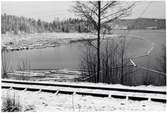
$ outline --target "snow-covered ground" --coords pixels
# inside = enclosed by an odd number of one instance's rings
[[[2,89],[2,100],[4,101],[7,96],[7,95],[11,97],[15,94],[15,98],[18,102],[19,101],[23,108],[22,110],[25,111],[36,111],[40,112],[66,111],[112,111],[118,110],[121,111],[151,111],[165,111],[166,107],[166,105],[162,103],[155,102],[149,101],[133,101],[124,99],[106,98],[108,97],[103,98],[90,96],[72,95],[58,94],[59,95],[48,93],[40,92],[20,91],[13,90],[9,89]]]
[[[81,77],[81,72],[79,71],[64,69],[56,69],[54,70],[39,70],[41,71],[37,70],[21,71],[16,71],[9,73],[8,72],[8,77],[9,75],[10,79],[14,79],[18,80],[16,79],[20,80],[22,77],[23,76],[25,80],[26,77],[26,80],[39,81],[76,81],[74,80],[80,77]]]
[[[94,34],[86,33],[35,33],[33,34],[21,34],[17,35],[9,34],[3,34],[2,37],[2,46],[7,48],[8,49],[31,49],[38,48],[53,47],[57,46],[61,44],[66,44],[70,42],[71,41],[79,40],[84,39],[94,39],[96,36]],[[111,35],[109,36],[114,36],[115,38],[115,35]]]
[[[64,79],[62,78],[65,77],[65,79],[72,79],[80,77],[81,73],[80,71],[74,70],[62,69],[59,69],[55,70],[50,70],[34,71],[16,71],[13,73],[9,73],[10,77],[12,75],[20,76],[24,75],[25,76],[34,77],[39,77],[38,79],[36,78],[36,82],[43,83],[60,84],[67,84],[76,85],[93,86],[103,87],[116,88],[121,88],[130,89],[145,90],[162,91],[166,91],[166,86],[154,86],[150,85],[146,86],[147,85],[133,86],[128,86],[117,84],[110,84],[102,83],[98,83],[94,84],[96,83],[84,82],[73,82],[69,81],[71,82],[66,81],[64,82],[58,82],[53,80],[57,79],[56,80],[60,79]],[[9,80],[8,78],[7,80]]]
[[[152,94],[133,92],[128,92],[116,91],[106,90],[96,89],[80,88],[63,87],[59,86],[52,86],[32,85],[31,86],[29,85],[20,84],[6,83],[2,83],[2,86],[9,86],[14,87],[18,86],[17,87],[29,88],[48,89],[52,90],[67,91],[77,92],[92,93],[102,94],[111,95],[115,95],[128,96],[132,96],[136,97],[135,96],[150,98],[158,98],[162,99],[160,98],[165,99],[166,97],[166,95],[160,94]],[[121,86],[120,88],[122,88]],[[144,88],[143,90],[145,90]]]

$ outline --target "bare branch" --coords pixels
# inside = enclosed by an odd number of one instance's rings
[[[125,14],[123,13],[122,13],[117,16],[106,21],[102,22],[102,26],[106,24],[114,21],[118,19]]]
[[[132,8],[135,4],[134,2],[133,4],[128,7],[122,9],[117,11],[117,12],[109,14],[110,15],[105,16],[102,18],[100,19],[103,20],[107,18],[111,17],[120,13],[124,13],[125,11],[129,12],[127,11]]]
[[[82,3],[81,4],[84,8],[85,9],[91,13],[93,14],[91,15],[95,14],[97,16],[98,15],[96,11],[97,11],[98,8],[94,7],[90,8],[91,7],[87,7],[89,6]]]
[[[101,8],[101,13],[103,13],[109,8],[111,8],[111,6],[115,6],[117,2],[118,1],[113,1],[106,3],[102,9]]]
[[[93,42],[88,40],[87,43],[88,41],[88,45],[89,44],[96,49],[98,48],[92,43]]]
[[[97,24],[92,15],[93,15],[92,12],[93,11],[96,16],[98,14],[95,14],[95,11],[91,10],[90,12],[90,8],[86,6],[87,5],[80,3],[82,2],[76,2],[76,6],[73,7],[73,11],[79,15],[83,17],[89,21],[90,23],[94,25],[97,30]]]
[[[94,1],[89,1],[89,3],[93,5],[97,10],[98,8],[97,1],[95,2],[96,1],[92,2]]]

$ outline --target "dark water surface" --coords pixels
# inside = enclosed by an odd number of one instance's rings
[[[31,69],[51,69],[60,68],[75,69],[79,69],[80,59],[83,54],[83,50],[85,49],[85,45],[82,43],[71,43],[73,44],[69,44],[58,46],[54,48],[50,47],[50,48],[37,49],[18,51],[11,52],[9,53],[11,60],[10,58],[10,62],[13,68],[20,62],[24,62],[23,61],[30,65]],[[136,31],[130,31],[128,35],[132,38],[130,38],[127,39],[127,54],[130,56],[139,56],[147,53],[147,52],[152,46],[152,42],[155,43],[156,46],[155,47],[159,46],[163,43],[165,43],[165,31],[161,30],[138,30],[140,31],[134,30]],[[142,39],[133,38],[136,36],[141,38]],[[115,32],[118,34],[122,33],[119,31],[120,32]],[[153,48],[157,50],[156,52],[158,52],[157,48]]]
[[[84,46],[86,46],[84,42],[78,42],[76,43],[66,44],[58,46],[53,48],[54,47],[39,49],[35,49],[18,51],[8,52],[6,56],[7,62],[8,64],[12,70],[19,70],[19,65],[23,65],[23,64],[27,66],[27,68],[34,69],[45,69],[49,70],[52,69],[78,69],[80,68],[80,64],[81,58],[86,47]],[[130,31],[127,35],[127,43],[126,41],[127,47],[127,55],[132,57],[137,56],[141,56],[145,54],[152,48],[152,44],[154,44],[154,48],[153,49],[149,55],[144,57],[140,57],[136,59],[134,59],[134,61],[137,65],[146,67],[150,69],[158,70],[162,70],[160,68],[159,62],[156,59],[160,56],[161,52],[161,44],[165,44],[166,42],[165,30],[133,30],[135,31]],[[150,80],[152,79],[155,83],[159,84],[159,79],[164,79],[164,77],[157,73],[152,72],[137,68],[133,75],[129,75],[132,80],[130,81],[139,81],[131,84],[143,84],[143,78],[146,79]],[[116,34],[120,34],[125,32],[117,31],[116,30]]]

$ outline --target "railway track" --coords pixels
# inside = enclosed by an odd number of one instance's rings
[[[19,90],[30,91],[34,91],[60,94],[71,94],[86,95],[100,97],[107,97],[112,98],[110,97],[117,98],[131,100],[136,100],[140,101],[145,100],[159,102],[166,103],[166,91],[158,91],[135,89],[115,88],[114,87],[90,86],[78,84],[74,84],[52,83],[42,82],[26,81],[14,80],[10,80],[2,79],[2,86],[1,84],[2,89],[8,89]]]

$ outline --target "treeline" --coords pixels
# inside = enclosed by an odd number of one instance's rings
[[[166,29],[166,20],[164,19],[147,18],[139,18],[135,19],[126,19],[118,20],[114,23],[117,25],[119,25],[120,29],[122,27],[126,27],[126,29]]]
[[[12,15],[2,14],[1,17],[1,33],[4,34],[8,32],[11,32],[15,34],[22,33],[33,33],[50,32],[81,32],[90,32],[92,28],[87,22],[81,19],[75,19],[70,18],[62,21],[59,21],[58,19],[51,22],[46,22],[39,19],[37,20],[30,18],[20,17]]]
[[[93,32],[93,26],[86,21],[82,19],[74,18],[70,18],[65,20],[59,21],[59,19],[57,19],[51,22],[46,22],[39,19],[37,20],[31,18],[21,17],[16,16],[12,15],[2,14],[1,17],[1,33],[4,34],[8,32],[16,34],[21,33],[33,33],[52,32],[80,32],[78,33],[87,32]],[[114,26],[114,28],[110,28],[108,30],[109,30],[108,32],[113,29],[165,29],[166,27],[166,23],[165,19],[155,19],[143,18],[139,18],[137,19],[124,19],[118,20],[113,23],[111,23],[112,24],[111,26],[115,25]],[[110,23],[109,25],[109,27],[110,27]]]

